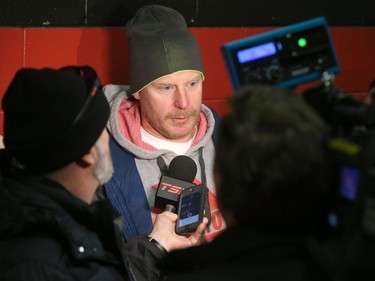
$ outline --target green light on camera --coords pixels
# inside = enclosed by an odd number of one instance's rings
[[[306,39],[302,37],[303,38],[299,38],[298,41],[298,46],[302,48],[306,46],[307,44],[307,40]]]

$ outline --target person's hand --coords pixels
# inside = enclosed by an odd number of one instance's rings
[[[201,243],[202,239],[206,226],[208,222],[208,219],[204,217],[202,223],[198,227],[196,231],[188,236],[180,236],[175,233],[175,224],[177,219],[177,215],[171,212],[165,211],[157,216],[155,221],[153,231],[148,235],[158,241],[168,252],[172,250],[185,248],[198,245]]]

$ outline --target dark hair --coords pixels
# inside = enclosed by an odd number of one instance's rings
[[[326,144],[328,131],[325,124],[302,98],[291,90],[262,85],[251,85],[243,88],[234,95],[231,100],[231,112],[221,121],[216,148],[215,171],[220,177],[220,188],[218,188],[218,198],[220,207],[232,211],[238,224],[249,225],[262,231],[269,231],[283,233],[299,233],[308,231],[318,215],[326,189],[325,180],[327,170],[325,166]]]

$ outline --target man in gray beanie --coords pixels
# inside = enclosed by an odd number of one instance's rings
[[[225,224],[218,210],[213,175],[214,145],[213,141],[214,131],[219,119],[216,112],[202,104],[202,85],[205,78],[199,47],[193,35],[188,29],[184,17],[174,9],[158,5],[146,5],[137,11],[136,15],[127,23],[126,29],[129,45],[130,75],[130,85],[106,85],[104,91],[111,105],[111,114],[108,127],[111,136],[110,144],[115,170],[113,177],[104,187],[104,195],[111,200],[113,204],[126,219],[123,234],[125,239],[148,233],[152,228],[153,221],[159,210],[155,208],[155,195],[161,176],[168,174],[168,166],[177,155],[185,155],[193,159],[198,169],[194,180],[194,184],[202,184],[206,187],[205,216],[212,221],[205,233],[205,239],[211,240],[225,228]]]
[[[113,169],[109,149],[108,134],[105,128],[110,112],[109,105],[101,90],[101,86],[94,70],[88,66],[79,67],[71,66],[56,70],[48,68],[40,69],[25,68],[18,71],[4,95],[2,102],[4,113],[4,138],[5,148],[0,150],[0,280],[157,280],[160,272],[154,268],[154,263],[172,249],[187,247],[198,244],[206,224],[201,224],[195,233],[188,238],[179,236],[174,233],[173,223],[176,215],[166,211],[157,217],[154,229],[146,234],[150,237],[135,237],[124,244],[118,225],[122,223],[121,217],[108,200],[94,200],[97,188],[108,181],[112,175]]]

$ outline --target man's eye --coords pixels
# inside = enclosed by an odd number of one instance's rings
[[[159,90],[162,92],[173,92],[175,89],[176,88],[172,85],[163,85],[159,87]]]
[[[188,88],[192,88],[196,87],[199,83],[199,81],[192,81],[187,84]]]

